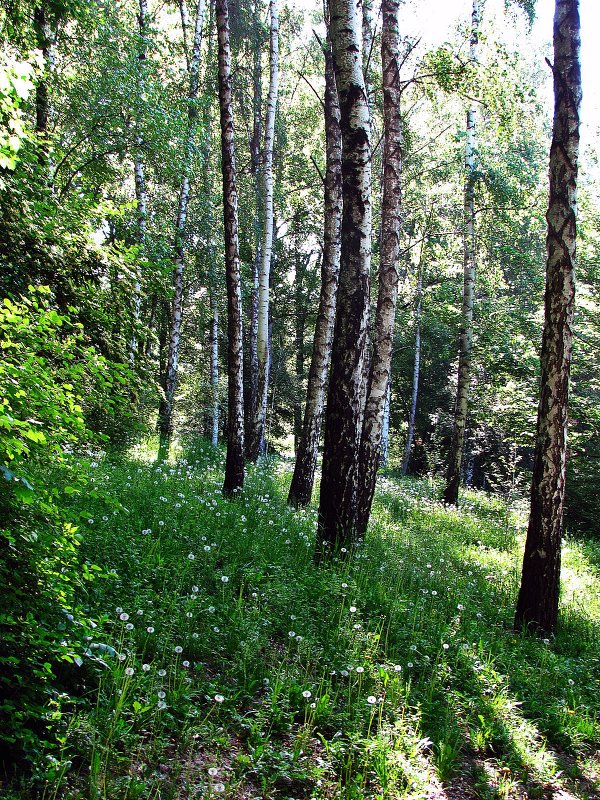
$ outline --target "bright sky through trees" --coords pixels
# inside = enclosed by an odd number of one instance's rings
[[[596,137],[600,123],[600,93],[599,89],[600,61],[600,51],[596,44],[594,35],[600,28],[600,6],[596,0],[580,0],[582,39],[581,57],[582,61],[583,99],[582,107],[583,145],[589,144],[592,137]],[[437,45],[449,38],[457,24],[465,24],[470,18],[471,0],[407,0],[401,13],[408,28],[405,33],[422,37],[424,46]],[[554,0],[536,0],[536,18],[529,39],[522,38],[524,42],[529,42],[528,49],[539,51],[541,64],[544,56],[551,54],[552,24],[554,9]],[[505,15],[505,0],[486,0],[483,16],[498,18]],[[526,35],[526,26],[522,19],[516,22],[514,37],[520,39]],[[551,102],[551,77],[548,69],[548,97]],[[510,40],[509,25],[504,25],[504,30]],[[509,17],[513,19],[524,16],[509,13]]]

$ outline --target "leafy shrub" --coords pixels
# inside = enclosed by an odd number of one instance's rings
[[[82,326],[51,307],[49,288],[30,289],[30,294],[15,301],[6,298],[0,308],[0,386],[0,472],[0,512],[5,525],[0,530],[0,583],[5,587],[0,622],[4,646],[0,656],[0,739],[8,748],[9,757],[50,764],[61,719],[60,705],[69,699],[67,690],[75,683],[71,665],[79,664],[91,623],[75,605],[75,589],[101,571],[97,566],[81,563],[77,553],[80,537],[66,507],[69,496],[80,492],[87,482],[76,460],[67,456],[73,449],[95,441],[85,419],[86,410],[101,408],[107,420],[122,413],[127,403],[126,392],[115,387],[128,386],[128,368],[111,363],[86,344]],[[43,466],[44,484],[35,480]],[[41,760],[40,752],[51,758]]]

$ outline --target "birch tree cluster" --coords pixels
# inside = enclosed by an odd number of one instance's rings
[[[228,493],[241,488],[246,463],[275,453],[296,459],[289,500],[299,507],[310,502],[317,478],[321,485],[320,528],[329,547],[365,534],[378,468],[443,477],[447,502],[455,503],[463,483],[509,495],[525,491],[533,466],[543,316],[551,74],[540,58],[529,58],[513,44],[528,31],[529,11],[497,19],[478,6],[435,48],[405,34],[407,7],[389,0],[302,8],[276,0],[159,2],[23,1],[0,11],[5,68],[1,75],[3,135],[0,207],[3,294],[14,299],[47,285],[55,308],[81,325],[88,344],[127,373],[117,397],[86,409],[90,425],[121,442],[140,429],[158,430],[165,449],[174,437],[195,434],[228,444]],[[597,177],[585,152],[579,182],[579,305],[575,313],[571,407],[570,520],[585,527],[594,518],[595,472],[598,456]]]

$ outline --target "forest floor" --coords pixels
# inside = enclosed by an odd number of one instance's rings
[[[552,640],[514,634],[512,624],[523,540],[523,510],[481,493],[465,493],[459,510],[447,510],[437,500],[439,486],[428,480],[382,478],[366,543],[322,568],[312,563],[316,510],[294,511],[285,504],[291,464],[281,459],[250,468],[244,492],[233,502],[222,498],[222,454],[197,441],[162,464],[141,445],[124,459],[92,454],[80,464],[90,477],[87,488],[68,493],[69,513],[83,535],[79,551],[85,570],[79,601],[96,626],[83,644],[83,664],[72,667],[78,688],[56,700],[61,746],[53,755],[53,775],[39,795],[46,800],[88,798],[115,800],[195,798],[422,798],[458,800],[469,798],[600,798],[600,541],[569,539],[564,545],[561,626]]]

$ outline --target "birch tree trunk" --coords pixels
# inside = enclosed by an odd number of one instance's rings
[[[134,178],[137,210],[138,242],[140,246],[140,257],[143,258],[146,238],[147,216],[147,196],[143,155],[143,138],[139,129],[140,123],[139,118],[136,122],[134,164]],[[138,61],[139,66],[138,93],[141,97],[143,92],[144,76],[147,53],[147,37],[148,33],[147,16],[147,0],[139,0],[138,28],[139,38]],[[138,346],[136,329],[140,322],[141,306],[141,268],[136,264],[133,304],[133,331],[129,347],[129,354],[131,363],[135,361]]]
[[[385,404],[390,375],[398,284],[398,266],[400,251],[401,209],[402,131],[400,111],[400,88],[399,61],[400,39],[398,21],[400,0],[382,0],[382,36],[381,43],[383,100],[384,142],[383,160],[384,178],[382,205],[381,242],[378,296],[375,320],[374,341],[369,385],[362,430],[356,516],[356,531],[360,536],[366,531],[373,498],[379,461]]]
[[[391,378],[386,391],[383,419],[380,453],[379,467],[384,470],[387,466],[389,450],[389,432],[390,422],[391,400]]]
[[[211,419],[211,444],[214,448],[218,445],[219,431],[219,419],[220,415],[219,402],[219,342],[218,338],[219,330],[219,313],[217,295],[217,283],[214,266],[211,266],[211,271],[209,278],[210,307],[211,311],[210,332],[210,377],[212,402]]]
[[[169,345],[165,378],[163,389],[164,395],[159,411],[159,430],[161,437],[170,438],[173,428],[173,406],[176,386],[179,346],[183,313],[185,240],[190,184],[190,174],[193,160],[198,113],[196,105],[198,96],[202,30],[204,14],[204,0],[198,0],[195,19],[195,28],[193,45],[189,65],[188,120],[184,156],[184,160],[175,230],[173,290],[169,329]]]
[[[223,188],[225,259],[228,305],[228,395],[227,450],[223,493],[229,497],[244,487],[244,431],[243,376],[242,307],[238,228],[238,200],[237,196],[231,78],[231,56],[228,9],[227,0],[216,0],[216,16],[218,39],[218,65],[220,117],[221,127],[221,153]]]
[[[306,322],[305,281],[306,271],[310,258],[300,252],[298,245],[298,232],[299,222],[297,217],[294,221],[295,266],[294,291],[295,341],[294,345],[295,355],[295,367],[296,387],[294,403],[294,452],[297,453],[302,430],[302,408],[301,403],[302,387],[305,371],[305,362],[304,343]]]
[[[320,294],[311,361],[309,369],[302,433],[298,443],[294,471],[287,501],[294,507],[306,507],[311,501],[322,423],[323,405],[328,370],[330,362],[340,264],[340,243],[342,204],[342,142],[340,124],[340,112],[329,32],[324,48],[325,60],[325,94],[324,103],[326,150],[326,170],[324,188],[324,239]]]
[[[220,409],[219,384],[219,305],[218,300],[219,286],[216,267],[217,260],[212,232],[214,228],[214,212],[212,200],[214,193],[213,188],[212,171],[208,167],[213,144],[212,116],[210,105],[207,101],[204,105],[203,122],[203,131],[204,141],[203,154],[205,167],[204,176],[204,195],[206,199],[206,215],[207,229],[209,233],[208,244],[208,286],[210,310],[210,330],[209,334],[210,352],[211,418],[210,433],[212,447],[218,446]],[[212,71],[213,57],[213,46],[214,2],[211,0],[209,7],[208,43],[207,62],[209,66],[207,73],[207,95],[211,97],[213,89],[213,75]]]
[[[468,405],[473,333],[473,310],[476,262],[475,219],[474,197],[475,192],[476,144],[476,108],[473,103],[467,113],[465,161],[464,214],[464,250],[463,293],[459,350],[458,375],[453,428],[446,481],[443,499],[446,504],[457,505],[460,486]],[[477,56],[479,21],[479,0],[473,0],[470,54],[471,61],[476,62]]]
[[[579,0],[556,0],[554,23],[554,119],[549,171],[550,189],[547,216],[547,251],[544,329],[541,356],[541,390],[538,414],[529,522],[524,554],[521,584],[516,610],[515,625],[517,629],[527,627],[549,633],[555,630],[558,617],[567,435],[569,379],[572,347],[575,282],[577,176],[579,143],[579,114],[581,102],[580,39]]]
[[[421,343],[422,288],[422,266],[420,262],[416,295],[415,322],[416,326],[415,339],[415,352],[410,409],[409,416],[407,436],[403,457],[401,471],[402,475],[406,475],[410,459],[414,435],[420,373]]]
[[[264,203],[264,233],[261,256],[262,260],[259,279],[257,344],[258,372],[257,388],[255,406],[252,411],[252,426],[248,454],[249,459],[255,461],[263,451],[270,365],[269,352],[269,335],[268,331],[270,270],[272,253],[274,212],[273,199],[273,149],[275,129],[275,119],[278,91],[279,70],[278,57],[278,21],[276,0],[270,0],[270,76],[265,129],[265,139],[263,157]]]
[[[360,421],[362,410],[362,394],[361,390],[369,300],[369,282],[372,226],[370,117],[362,68],[361,44],[355,0],[333,0],[330,4],[330,26],[335,76],[340,106],[340,124],[342,135],[342,166],[343,210],[341,232],[340,272],[325,425],[325,436],[317,537],[317,557],[334,551],[338,546],[352,542],[355,531],[355,519],[357,464],[360,446]]]
[[[251,168],[254,186],[255,211],[254,216],[254,234],[255,252],[253,264],[252,284],[250,302],[250,361],[248,416],[247,430],[250,435],[252,423],[252,415],[257,403],[258,388],[258,310],[259,276],[262,259],[262,242],[263,194],[261,186],[260,157],[262,130],[261,108],[262,104],[262,84],[260,19],[261,13],[260,0],[255,0],[254,11],[254,41],[252,79],[253,88],[252,109],[253,118],[252,137],[250,141]]]

